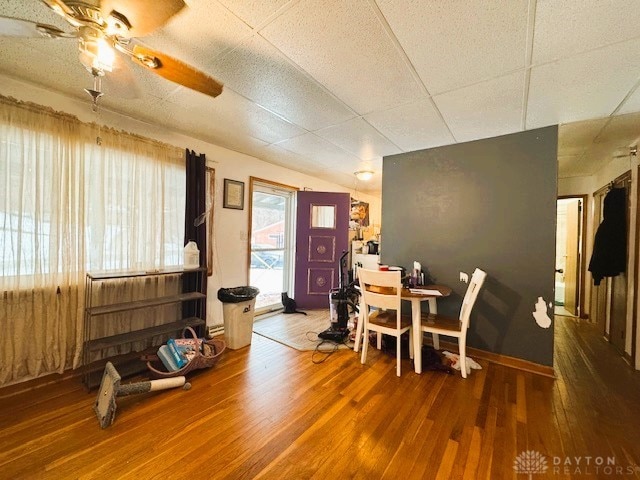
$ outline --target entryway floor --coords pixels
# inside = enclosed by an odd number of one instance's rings
[[[577,316],[573,314],[564,308],[564,306],[555,306],[554,309],[554,313],[555,315],[576,317]]]

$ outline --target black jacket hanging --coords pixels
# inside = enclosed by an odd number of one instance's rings
[[[627,235],[626,220],[626,190],[622,188],[612,188],[604,198],[603,219],[597,230],[594,241],[593,251],[589,266],[589,270],[592,274],[594,281],[594,285],[599,285],[602,278],[616,276],[626,270]]]

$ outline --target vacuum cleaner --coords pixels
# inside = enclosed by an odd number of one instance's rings
[[[330,315],[331,323],[330,328],[318,334],[319,338],[341,343],[347,338],[350,332],[347,326],[349,318],[349,305],[357,313],[358,307],[352,299],[360,293],[351,285],[346,285],[345,282],[344,270],[346,266],[348,251],[345,251],[340,258],[339,283],[339,288],[330,290],[329,295]]]

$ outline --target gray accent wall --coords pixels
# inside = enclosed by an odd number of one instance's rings
[[[477,266],[489,274],[472,313],[468,346],[549,366],[553,366],[553,325],[546,329],[539,327],[532,316],[538,296],[544,298],[549,316],[553,319],[553,297],[554,282],[557,181],[557,125],[493,138],[384,157],[383,162],[381,262],[411,268],[414,260],[421,262],[436,282],[450,286],[454,291],[450,297],[438,301],[439,312],[457,317],[467,285],[459,280],[460,271],[471,274]]]

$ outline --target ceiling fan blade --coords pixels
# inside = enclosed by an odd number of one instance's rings
[[[102,14],[105,19],[114,11],[125,17],[131,26],[126,36],[131,37],[139,37],[147,35],[161,27],[172,17],[186,6],[184,0],[102,0],[101,7]]]
[[[47,38],[67,36],[68,34],[54,26],[51,25],[41,24],[25,20],[8,17],[0,16],[0,36],[35,38]]]
[[[137,63],[142,66],[170,81],[210,96],[215,97],[222,93],[223,85],[213,78],[174,58],[164,54],[139,45],[135,45],[131,57]]]

